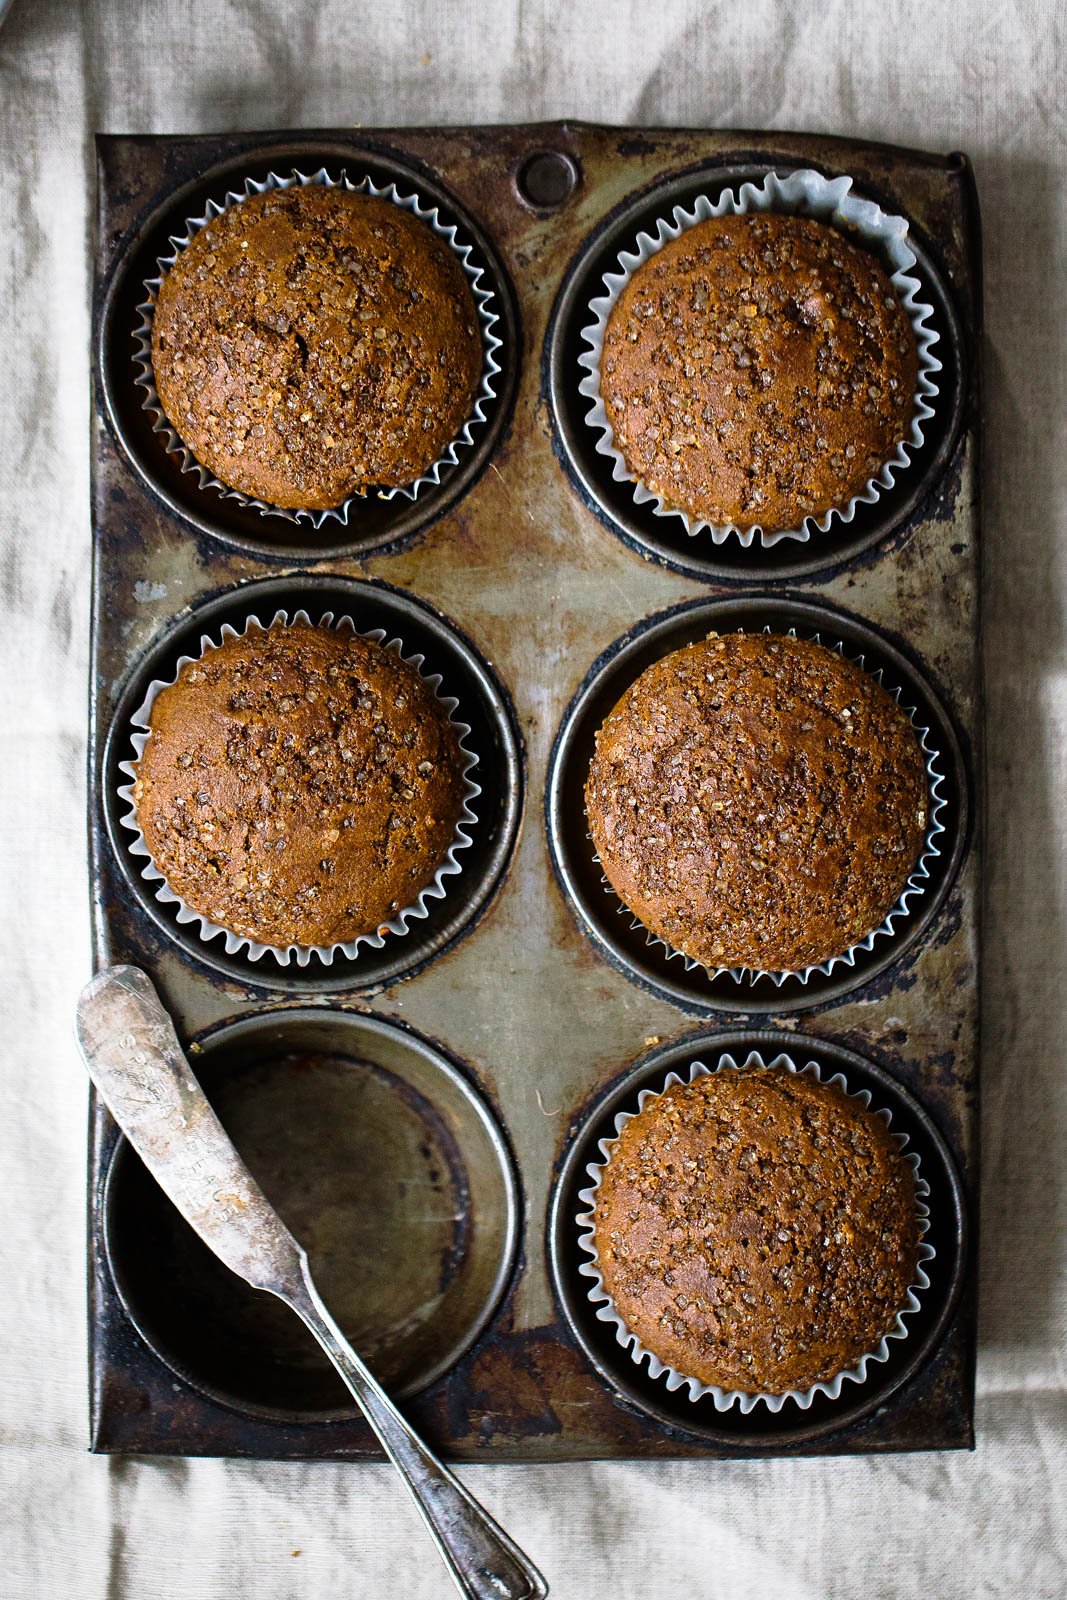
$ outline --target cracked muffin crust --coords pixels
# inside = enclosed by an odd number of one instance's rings
[[[414,904],[448,854],[463,807],[463,755],[447,712],[413,666],[373,642],[327,626],[276,624],[226,640],[183,668],[177,680],[160,691],[151,707],[149,737],[135,768],[133,799],[136,818],[153,861],[172,890],[201,915],[234,933],[272,947],[328,945],[354,940]]]
[[[425,222],[387,200],[313,184],[248,197],[199,229],[163,279],[152,319],[152,365],[164,414],[199,461],[229,487],[288,509],[329,509],[371,486],[400,486],[414,481],[431,466],[469,418],[480,378],[482,348],[474,297],[456,254]]]
[[[610,315],[604,341],[599,384],[616,445],[630,473],[671,506],[698,520],[781,533],[847,504],[885,464],[911,429],[918,369],[917,343],[907,314],[879,260],[836,229],[810,219],[769,212],[712,218],[688,228],[635,270]]]
[[[598,1266],[617,1313],[645,1347],[681,1374],[724,1389],[773,1394],[807,1389],[854,1367],[890,1332],[915,1280],[920,1237],[914,1175],[883,1120],[836,1087],[782,1067],[726,1069],[669,1088],[626,1123],[611,1150],[596,1193],[593,1226]]]
[[[634,915],[665,943],[706,967],[797,971],[840,955],[883,923],[907,884],[925,840],[929,799],[923,754],[908,716],[869,674],[821,644],[784,635],[714,633],[651,664],[621,698],[598,731],[585,792],[589,828],[605,876]]]

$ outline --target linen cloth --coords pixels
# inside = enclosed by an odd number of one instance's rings
[[[1033,1600],[1067,1594],[1067,1364],[1063,1355],[1067,1296],[1067,985],[1064,981],[1067,811],[1067,460],[1063,424],[1067,266],[1063,170],[1067,149],[1063,7],[1049,0],[968,0],[964,3],[575,0],[432,0],[308,3],[17,0],[0,36],[0,351],[0,501],[3,837],[0,1135],[5,1217],[0,1232],[1,1598],[216,1600],[217,1596],[442,1598],[453,1591],[386,1468],[98,1459],[86,1455],[83,1222],[86,1082],[70,1036],[73,1000],[89,969],[84,790],[89,565],[87,224],[92,201],[92,131],[175,132],[313,125],[485,122],[571,116],[612,122],[811,129],[971,154],[984,208],[987,287],[985,531],[989,760],[981,1340],[977,1453],[856,1459],[465,1469],[464,1476],[549,1575],[556,1597],[837,1600],[1017,1595]]]

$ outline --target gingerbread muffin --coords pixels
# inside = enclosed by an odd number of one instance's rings
[[[152,323],[152,361],[156,387],[167,418],[197,459],[227,486],[285,509],[327,509],[370,487],[407,485],[427,470],[457,434],[471,413],[482,366],[482,347],[472,290],[454,252],[425,222],[389,201],[315,184],[268,192],[235,204],[196,233],[161,282]]]
[[[584,797],[591,833],[606,879],[632,912],[665,943],[706,967],[792,971],[824,963],[879,928],[907,885],[925,839],[929,799],[923,754],[908,716],[870,675],[821,644],[788,636],[756,634],[713,635],[666,656],[645,670],[616,705],[598,731]]]
[[[615,444],[631,474],[672,508],[713,524],[782,532],[849,503],[884,466],[911,430],[919,357],[910,320],[879,260],[831,226],[798,216],[757,213],[714,218],[690,227],[636,269],[607,320],[599,382]]]
[[[645,1348],[682,1375],[725,1389],[773,1395],[829,1381],[875,1351],[905,1305],[916,1275],[921,1233],[914,1174],[883,1120],[837,1088],[780,1066],[722,1070],[667,1089],[626,1122],[610,1153],[595,1195],[593,1232],[597,1265],[619,1317]]]
[[[269,947],[324,946],[352,941],[416,903],[453,845],[464,802],[463,755],[447,712],[415,669],[394,654],[352,633],[324,626],[277,624],[230,638],[182,669],[176,681],[159,692],[150,710],[148,739],[135,767],[133,811],[153,861],[174,893],[210,922]]]

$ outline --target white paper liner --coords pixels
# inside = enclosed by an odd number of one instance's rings
[[[713,978],[727,976],[739,984],[769,979],[779,988],[789,979],[805,984],[817,973],[829,976],[839,964],[853,968],[860,952],[870,952],[877,940],[894,934],[898,922],[910,913],[916,901],[930,884],[930,863],[941,855],[938,839],[946,831],[941,817],[947,803],[943,794],[945,780],[939,764],[940,752],[932,741],[932,730],[918,721],[918,709],[902,703],[903,687],[886,682],[885,669],[879,668],[867,675],[880,684],[908,716],[922,752],[928,783],[927,830],[919,857],[896,904],[877,928],[839,954],[802,969],[764,969],[749,967],[707,967],[676,949],[652,931],[628,908],[601,870],[602,889],[618,902],[617,914],[630,918],[630,930],[644,932],[647,945],[659,947],[669,960],[681,960],[687,972],[704,969]],[[819,632],[802,636],[831,649],[866,672],[864,654],[850,654],[842,640],[824,640]],[[799,637],[795,628],[784,630],[789,637]],[[601,859],[594,849],[593,860],[602,868]],[[770,635],[774,630],[768,625],[759,631]]]
[[[597,1264],[594,1224],[595,1196],[619,1133],[637,1112],[619,1112],[615,1119],[615,1135],[598,1141],[604,1161],[586,1165],[591,1182],[577,1195],[585,1208],[576,1214],[581,1248],[591,1259],[579,1265],[579,1273],[592,1281],[588,1297],[597,1308],[597,1319],[614,1326],[618,1343],[628,1349],[637,1365],[647,1362],[651,1378],[664,1378],[669,1392],[685,1387],[692,1401],[708,1396],[717,1410],[725,1412],[736,1404],[744,1415],[760,1404],[775,1414],[789,1401],[806,1410],[818,1394],[837,1400],[845,1382],[863,1383],[871,1365],[885,1362],[891,1353],[889,1341],[907,1338],[906,1318],[920,1309],[918,1295],[929,1288],[930,1280],[921,1263],[934,1258],[936,1250],[922,1239],[929,1228],[929,1209],[921,1198],[929,1195],[929,1186],[921,1176],[918,1153],[904,1155],[914,1174],[920,1239],[915,1279],[893,1325],[876,1347],[851,1368],[805,1390],[791,1389],[778,1394],[724,1389],[685,1375],[663,1362],[630,1331],[615,1308]],[[645,1088],[638,1094],[638,1111],[673,1085],[693,1082],[696,1078],[723,1070],[743,1071],[753,1067],[785,1068],[837,1087],[870,1110],[872,1096],[869,1090],[851,1091],[843,1074],[838,1072],[825,1081],[815,1060],[799,1068],[790,1056],[782,1052],[769,1062],[753,1049],[740,1066],[731,1054],[724,1053],[713,1068],[694,1060],[685,1080],[671,1070],[658,1090]],[[903,1155],[909,1142],[906,1133],[892,1133]],[[874,1112],[890,1128],[892,1115],[884,1109]]]
[[[852,178],[846,176],[830,179],[808,169],[780,177],[772,171],[760,184],[744,182],[736,193],[728,189],[715,201],[702,194],[689,207],[675,206],[672,220],[660,217],[654,233],[639,232],[635,251],[620,251],[617,270],[604,273],[605,292],[590,302],[591,321],[580,334],[589,348],[577,358],[587,374],[579,383],[579,391],[592,402],[586,419],[598,436],[596,451],[611,460],[614,481],[630,483],[636,504],[651,506],[655,516],[681,518],[690,537],[707,533],[717,546],[734,537],[747,549],[758,535],[761,545],[769,549],[785,538],[808,543],[813,531],[825,533],[835,519],[851,524],[859,504],[873,504],[891,487],[924,439],[923,424],[935,415],[930,401],[939,393],[934,377],[943,366],[932,350],[939,336],[929,322],[934,308],[920,298],[923,285],[911,272],[917,261],[906,240],[908,224],[904,217],[887,215],[874,203],[851,195]],[[751,211],[771,211],[803,215],[838,226],[847,236],[867,241],[891,267],[890,280],[910,320],[916,341],[919,366],[913,416],[907,436],[860,493],[819,517],[805,517],[798,528],[769,532],[756,525],[716,524],[687,515],[632,475],[621,452],[615,448],[613,431],[600,390],[600,365],[608,319],[624,288],[638,267],[688,228],[716,216],[745,214]]]
[[[264,945],[213,922],[193,908],[171,889],[156,865],[137,821],[134,797],[135,761],[121,761],[118,768],[131,780],[116,791],[127,807],[119,822],[135,836],[129,847],[132,855],[146,859],[140,877],[155,885],[154,896],[159,903],[175,907],[178,923],[195,924],[205,943],[222,936],[229,956],[243,951],[252,962],[271,954],[283,967],[294,961],[303,968],[316,958],[329,967],[338,954],[353,960],[362,945],[381,950],[388,936],[399,937],[408,932],[411,921],[428,916],[431,901],[445,898],[448,879],[463,870],[458,854],[471,844],[470,828],[479,820],[471,804],[483,791],[470,775],[479,758],[464,744],[472,729],[456,717],[459,700],[441,693],[442,674],[424,674],[422,654],[405,655],[401,642],[381,629],[360,632],[350,617],[327,612],[314,623],[304,609],[291,614],[279,609],[267,625],[251,614],[240,631],[224,622],[216,638],[203,634],[199,656],[181,655],[171,679],[151,681],[143,702],[131,716],[131,739],[138,761],[148,741],[151,709],[159,692],[175,683],[183,669],[225,640],[280,624],[331,627],[373,642],[414,668],[447,714],[463,757],[463,802],[454,840],[430,883],[423,888],[414,903],[378,924],[376,931],[327,946],[291,944],[285,947]]]
[[[402,195],[395,184],[379,186],[368,176],[353,183],[343,169],[334,178],[323,168],[308,176],[294,169],[288,178],[271,172],[263,182],[246,177],[243,192],[228,191],[221,203],[210,199],[202,215],[186,220],[184,233],[170,236],[172,254],[158,258],[159,275],[145,281],[146,299],[136,307],[142,319],[134,331],[136,384],[143,391],[142,408],[152,416],[152,432],[161,436],[167,452],[179,459],[183,473],[195,473],[200,488],[209,488],[249,509],[293,521],[307,520],[317,529],[333,519],[347,526],[351,508],[367,497],[366,493],[349,496],[340,506],[323,510],[281,508],[227,486],[201,464],[167,419],[156,387],[151,352],[152,327],[156,298],[163,279],[195,234],[216,217],[251,196],[279,189],[318,184],[384,199],[414,214],[446,241],[459,260],[473,294],[480,330],[483,355],[482,374],[471,414],[455,438],[425,472],[409,484],[372,490],[378,498],[389,500],[399,495],[414,500],[428,484],[440,484],[442,471],[458,463],[461,449],[474,444],[473,430],[486,421],[486,408],[496,395],[496,379],[501,370],[497,355],[503,340],[493,331],[500,318],[493,308],[494,291],[483,283],[484,272],[474,259],[472,246],[459,243],[457,227],[443,222],[436,207],[424,205],[415,193]]]

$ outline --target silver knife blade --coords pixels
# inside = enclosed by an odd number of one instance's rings
[[[301,1283],[305,1254],[252,1177],[203,1094],[147,976],[137,968],[117,965],[97,975],[83,990],[77,1007],[76,1036],[91,1078],[121,1129],[157,1182],[202,1239],[230,1269],[256,1287],[278,1293],[296,1288]]]

